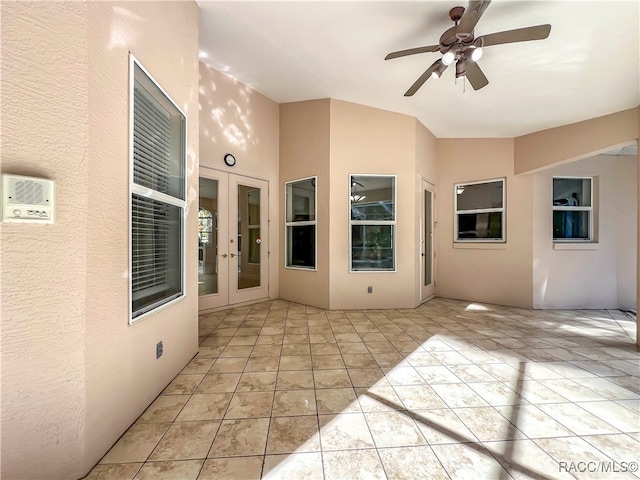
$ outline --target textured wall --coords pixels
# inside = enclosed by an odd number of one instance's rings
[[[194,2],[89,3],[2,2],[2,172],[42,176],[56,180],[56,223],[50,226],[4,225],[2,231],[2,447],[2,479],[77,479],[87,472],[197,351],[197,290],[196,265],[198,133],[198,8]],[[188,115],[188,169],[187,266],[187,297],[132,326],[128,324],[129,86],[129,50],[133,53]],[[164,340],[164,357],[155,360],[155,343]]]
[[[46,3],[1,2],[2,22],[2,172],[37,176],[53,179],[56,185],[56,223],[51,225],[2,224],[2,479],[48,478],[72,478],[81,472],[85,408],[84,347],[86,299],[88,176],[88,112],[87,5],[80,3]]]

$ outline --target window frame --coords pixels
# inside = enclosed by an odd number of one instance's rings
[[[284,268],[287,269],[309,271],[317,271],[318,264],[317,245],[318,236],[317,217],[317,176],[309,176],[284,182],[284,221],[285,225],[284,232]],[[309,226],[314,226],[314,267],[308,267],[297,265],[288,265],[288,258],[289,238],[288,231],[289,227],[296,227]],[[288,186],[301,182],[310,180],[314,188],[314,220],[300,221],[287,221],[288,217],[288,211],[290,204],[288,194]]]
[[[462,182],[454,184],[453,192],[454,208],[454,243],[489,243],[494,244],[507,242],[506,233],[506,177],[500,177],[485,180]],[[467,186],[502,182],[502,207],[496,208],[485,208],[469,210],[458,210],[458,188]],[[497,239],[487,238],[473,238],[463,239],[459,238],[459,215],[464,214],[493,213],[500,212],[502,216],[501,227],[501,238]]]
[[[187,177],[188,119],[185,113],[159,83],[132,53],[129,53],[129,130],[129,182],[128,249],[128,310],[129,324],[132,325],[162,310],[171,306],[185,298],[187,294],[187,250],[186,246],[187,230]],[[136,66],[146,75],[153,85],[177,111],[182,117],[181,134],[181,145],[176,145],[176,151],[180,154],[182,165],[182,184],[183,199],[166,194],[135,183],[134,178],[134,125]],[[181,263],[180,274],[180,292],[157,301],[139,310],[133,310],[133,202],[134,195],[176,207],[180,210],[180,227],[179,232],[180,238],[179,247],[181,251],[179,258]],[[145,93],[155,98],[153,94],[145,90]]]
[[[362,274],[374,273],[379,274],[397,273],[398,266],[397,261],[397,234],[398,230],[397,225],[398,210],[397,205],[397,194],[398,188],[397,175],[391,174],[350,173],[348,176],[348,190],[347,203],[349,240],[348,241],[349,273]],[[352,202],[351,201],[353,177],[368,177],[393,178],[393,220],[379,220],[375,221],[363,220],[353,220],[351,213]],[[391,226],[393,269],[353,269],[353,225],[375,226],[379,225],[383,226],[386,225]]]
[[[594,225],[595,221],[594,210],[594,204],[595,200],[594,193],[594,189],[595,177],[591,176],[582,176],[558,175],[556,176],[552,176],[551,194],[552,210],[552,239],[554,243],[560,243],[564,244],[571,243],[595,243],[594,232]],[[553,186],[555,179],[589,180],[590,184],[590,206],[571,206],[553,205]],[[558,238],[554,237],[553,218],[553,211],[573,211],[575,212],[588,211],[588,220],[589,226],[587,239],[575,238]]]

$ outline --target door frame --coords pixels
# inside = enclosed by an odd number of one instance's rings
[[[270,254],[269,249],[270,231],[270,180],[254,176],[235,173],[201,165],[199,165],[199,178],[214,180],[218,182],[218,238],[216,239],[218,247],[218,293],[198,296],[198,312],[203,312],[254,303],[270,298],[270,287],[269,268]],[[261,197],[261,236],[262,240],[260,253],[261,257],[261,286],[237,291],[237,276],[232,277],[230,272],[233,264],[237,270],[237,260],[232,262],[229,253],[230,239],[232,234],[230,213],[232,206],[231,198],[232,190],[237,193],[237,184],[259,187],[263,193]],[[234,202],[237,208],[237,196]],[[232,292],[234,284],[236,291]],[[198,194],[198,208],[199,206],[199,192]],[[195,266],[197,270],[197,261]]]
[[[435,248],[436,242],[436,225],[435,216],[436,190],[435,185],[421,177],[420,184],[420,244],[419,252],[420,276],[420,303],[423,303],[435,297],[436,281],[436,252]],[[431,221],[431,282],[428,286],[424,286],[425,268],[424,256],[425,254],[425,213],[425,204],[426,198],[425,191],[431,192],[431,213],[430,217]]]

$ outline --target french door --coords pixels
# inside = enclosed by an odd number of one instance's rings
[[[433,185],[422,179],[422,197],[421,234],[421,301],[425,301],[431,298],[435,295],[435,280],[434,220],[434,209],[435,191]]]
[[[200,172],[199,187],[198,258],[198,275],[199,307],[200,311],[257,300],[268,297],[268,181],[203,168]]]

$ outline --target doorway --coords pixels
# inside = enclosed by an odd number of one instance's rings
[[[198,243],[198,290],[200,311],[259,300],[268,297],[268,181],[206,169],[201,169],[199,181]]]
[[[422,206],[421,225],[421,290],[421,302],[428,300],[435,296],[435,263],[434,234],[434,212],[435,190],[433,185],[422,179],[422,189],[421,202]]]

